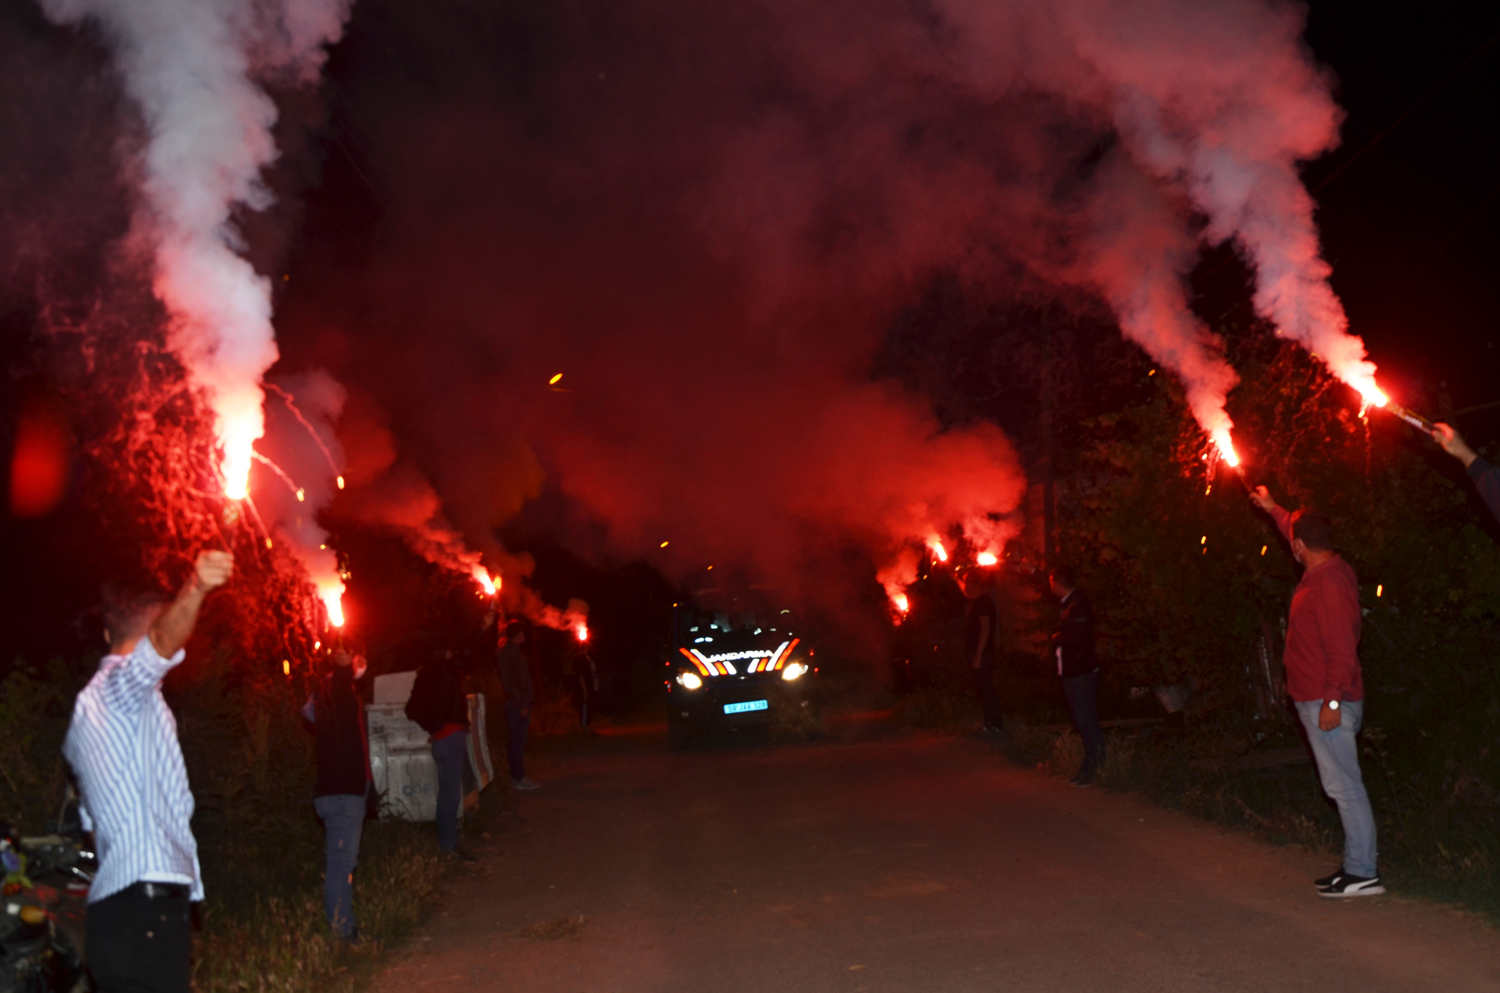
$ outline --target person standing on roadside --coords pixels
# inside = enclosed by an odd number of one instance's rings
[[[440,849],[447,855],[466,862],[478,861],[476,857],[458,845],[458,822],[462,793],[462,777],[468,742],[469,714],[462,666],[451,648],[438,652],[419,669],[405,709],[407,717],[427,731],[438,780],[435,821]]]
[[[520,621],[512,621],[507,625],[497,653],[497,664],[505,693],[504,710],[507,722],[507,757],[509,772],[513,787],[518,790],[535,790],[541,785],[526,777],[524,769],[524,752],[532,706],[535,697],[529,661],[523,651],[526,635],[525,627]]]
[[[301,711],[315,730],[317,768],[313,806],[325,829],[325,870],[324,893],[325,913],[334,935],[348,944],[360,940],[352,903],[352,877],[355,870],[372,782],[364,709],[354,684],[366,671],[365,657],[341,650],[334,654],[332,667],[319,674],[312,694]]]
[[[1303,510],[1293,514],[1280,507],[1263,485],[1252,490],[1251,501],[1271,517],[1291,546],[1293,556],[1305,570],[1292,596],[1284,657],[1287,690],[1307,736],[1324,791],[1337,805],[1345,836],[1343,865],[1331,875],[1314,881],[1321,896],[1335,898],[1377,895],[1386,892],[1377,870],[1376,823],[1360,769],[1356,736],[1362,723],[1364,691],[1357,649],[1362,623],[1356,572],[1332,548],[1330,520],[1320,513]]]
[[[190,825],[194,805],[174,718],[161,693],[162,680],[181,660],[207,594],[230,581],[234,556],[222,550],[199,553],[190,579],[166,608],[158,592],[106,589],[104,615],[108,650],[97,671],[77,697],[62,753],[72,768],[80,788],[85,829],[93,831],[100,866],[89,893],[85,944],[89,970],[99,993],[188,993],[190,985],[191,904],[204,898],[196,844]]]
[[[1467,471],[1492,514],[1500,520],[1500,470],[1477,453],[1468,445],[1455,429],[1444,423],[1436,423],[1431,435],[1445,451],[1460,461]]]
[[[1072,722],[1083,742],[1084,758],[1079,771],[1071,781],[1074,786],[1087,787],[1094,784],[1097,771],[1104,762],[1105,740],[1098,714],[1097,699],[1099,667],[1095,646],[1094,622],[1091,604],[1078,586],[1072,570],[1064,565],[1058,565],[1049,573],[1049,590],[1059,599],[1061,611],[1058,627],[1052,637],[1053,656]]]
[[[979,733],[990,735],[1003,732],[1003,714],[995,681],[998,638],[998,609],[990,591],[993,583],[988,570],[974,567],[965,572],[960,581],[961,589],[967,599],[964,626],[964,656],[972,671],[984,721]]]

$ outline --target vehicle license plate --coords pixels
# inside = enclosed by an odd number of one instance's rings
[[[759,700],[728,704],[724,705],[724,714],[730,714],[741,713],[768,709],[768,701],[763,699]]]

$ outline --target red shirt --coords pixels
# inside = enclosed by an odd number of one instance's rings
[[[1364,695],[1361,669],[1357,653],[1362,625],[1357,576],[1351,566],[1337,555],[1307,570],[1292,595],[1284,660],[1288,695],[1295,701],[1362,701]],[[1280,507],[1271,514],[1284,535],[1291,541],[1291,515]]]

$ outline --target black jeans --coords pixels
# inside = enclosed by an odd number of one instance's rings
[[[1000,698],[995,683],[995,666],[990,662],[973,669],[977,693],[981,703],[986,726],[998,728],[1003,726]]]
[[[86,925],[86,959],[98,993],[188,993],[190,984],[191,923],[188,897],[151,897],[127,890],[88,905]]]
[[[1092,773],[1104,762],[1105,740],[1099,719],[1096,701],[1099,675],[1096,670],[1080,676],[1062,677],[1061,681],[1074,727],[1082,738],[1085,754],[1080,773]]]

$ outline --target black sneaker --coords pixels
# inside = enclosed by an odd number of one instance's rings
[[[1319,890],[1320,896],[1326,898],[1342,898],[1383,895],[1386,891],[1379,876],[1361,877],[1345,873],[1339,877],[1338,881]]]
[[[1342,866],[1330,875],[1314,880],[1315,887],[1322,889],[1332,886],[1339,882],[1346,874]]]
[[[1004,733],[1003,725],[986,724],[980,729],[980,733],[984,735],[1000,735]]]

